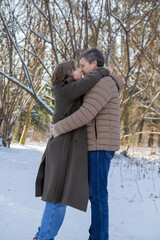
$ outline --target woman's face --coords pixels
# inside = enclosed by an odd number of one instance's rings
[[[73,79],[76,81],[82,78],[81,70],[79,68],[75,68],[75,70],[73,70]]]

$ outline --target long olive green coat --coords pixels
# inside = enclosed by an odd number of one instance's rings
[[[89,194],[88,179],[88,156],[87,147],[86,126],[83,127],[62,135],[56,138],[50,138],[47,144],[47,146],[42,158],[38,172],[36,182],[36,196],[42,196],[42,200],[49,202],[65,204],[86,212]],[[55,110],[53,118],[53,122],[55,123],[63,119],[80,108],[82,101],[82,96],[88,91],[103,77],[109,74],[108,70],[102,68],[98,68],[84,78],[76,82],[69,78],[56,85],[53,90],[55,101]]]

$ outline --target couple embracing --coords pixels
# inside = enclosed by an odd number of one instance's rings
[[[55,102],[53,120],[53,124],[51,124],[51,132],[52,136],[48,141],[46,149],[43,155],[36,179],[36,196],[42,196],[42,200],[46,202],[40,226],[34,239],[41,240],[54,240],[62,224],[64,218],[67,205],[73,207],[82,211],[86,211],[89,198],[91,205],[91,225],[89,231],[89,240],[109,240],[109,217],[108,200],[107,181],[111,160],[120,146],[120,121],[119,94],[123,87],[123,83],[121,79],[108,71],[104,66],[104,58],[102,52],[95,48],[93,48],[82,53],[80,60],[80,68],[77,68],[72,60],[58,64],[53,73],[52,78],[53,91]]]

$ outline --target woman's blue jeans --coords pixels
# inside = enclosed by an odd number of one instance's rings
[[[42,218],[41,225],[38,229],[38,231],[36,235],[38,239],[39,240],[54,240],[54,238],[57,234],[61,226],[64,219],[65,214],[66,210],[66,206],[61,204],[57,204],[55,205],[54,203],[46,202],[46,203]]]
[[[89,151],[88,153],[89,169],[89,197],[91,204],[91,225],[89,230],[89,234],[90,234],[89,240],[108,240],[109,238],[109,218],[108,199],[107,182],[110,165],[111,160],[113,157],[115,152],[113,151],[107,151],[101,150],[103,151]]]

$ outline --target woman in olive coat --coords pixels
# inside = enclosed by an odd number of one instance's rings
[[[42,240],[53,240],[57,234],[65,216],[66,205],[76,208],[83,211],[86,211],[87,207],[89,191],[88,186],[88,153],[87,149],[86,126],[80,128],[62,135],[56,138],[51,137],[48,142],[46,149],[43,155],[36,179],[36,196],[42,196],[42,200],[46,201],[46,204],[42,219],[41,225],[38,229],[35,239]],[[71,60],[58,64],[52,76],[53,92],[55,100],[55,109],[53,119],[53,124],[63,119],[79,109],[82,104],[84,94],[88,91],[103,77],[109,75],[109,71],[103,67],[94,69],[86,78],[81,78],[81,74],[80,69],[75,68],[75,62]]]

